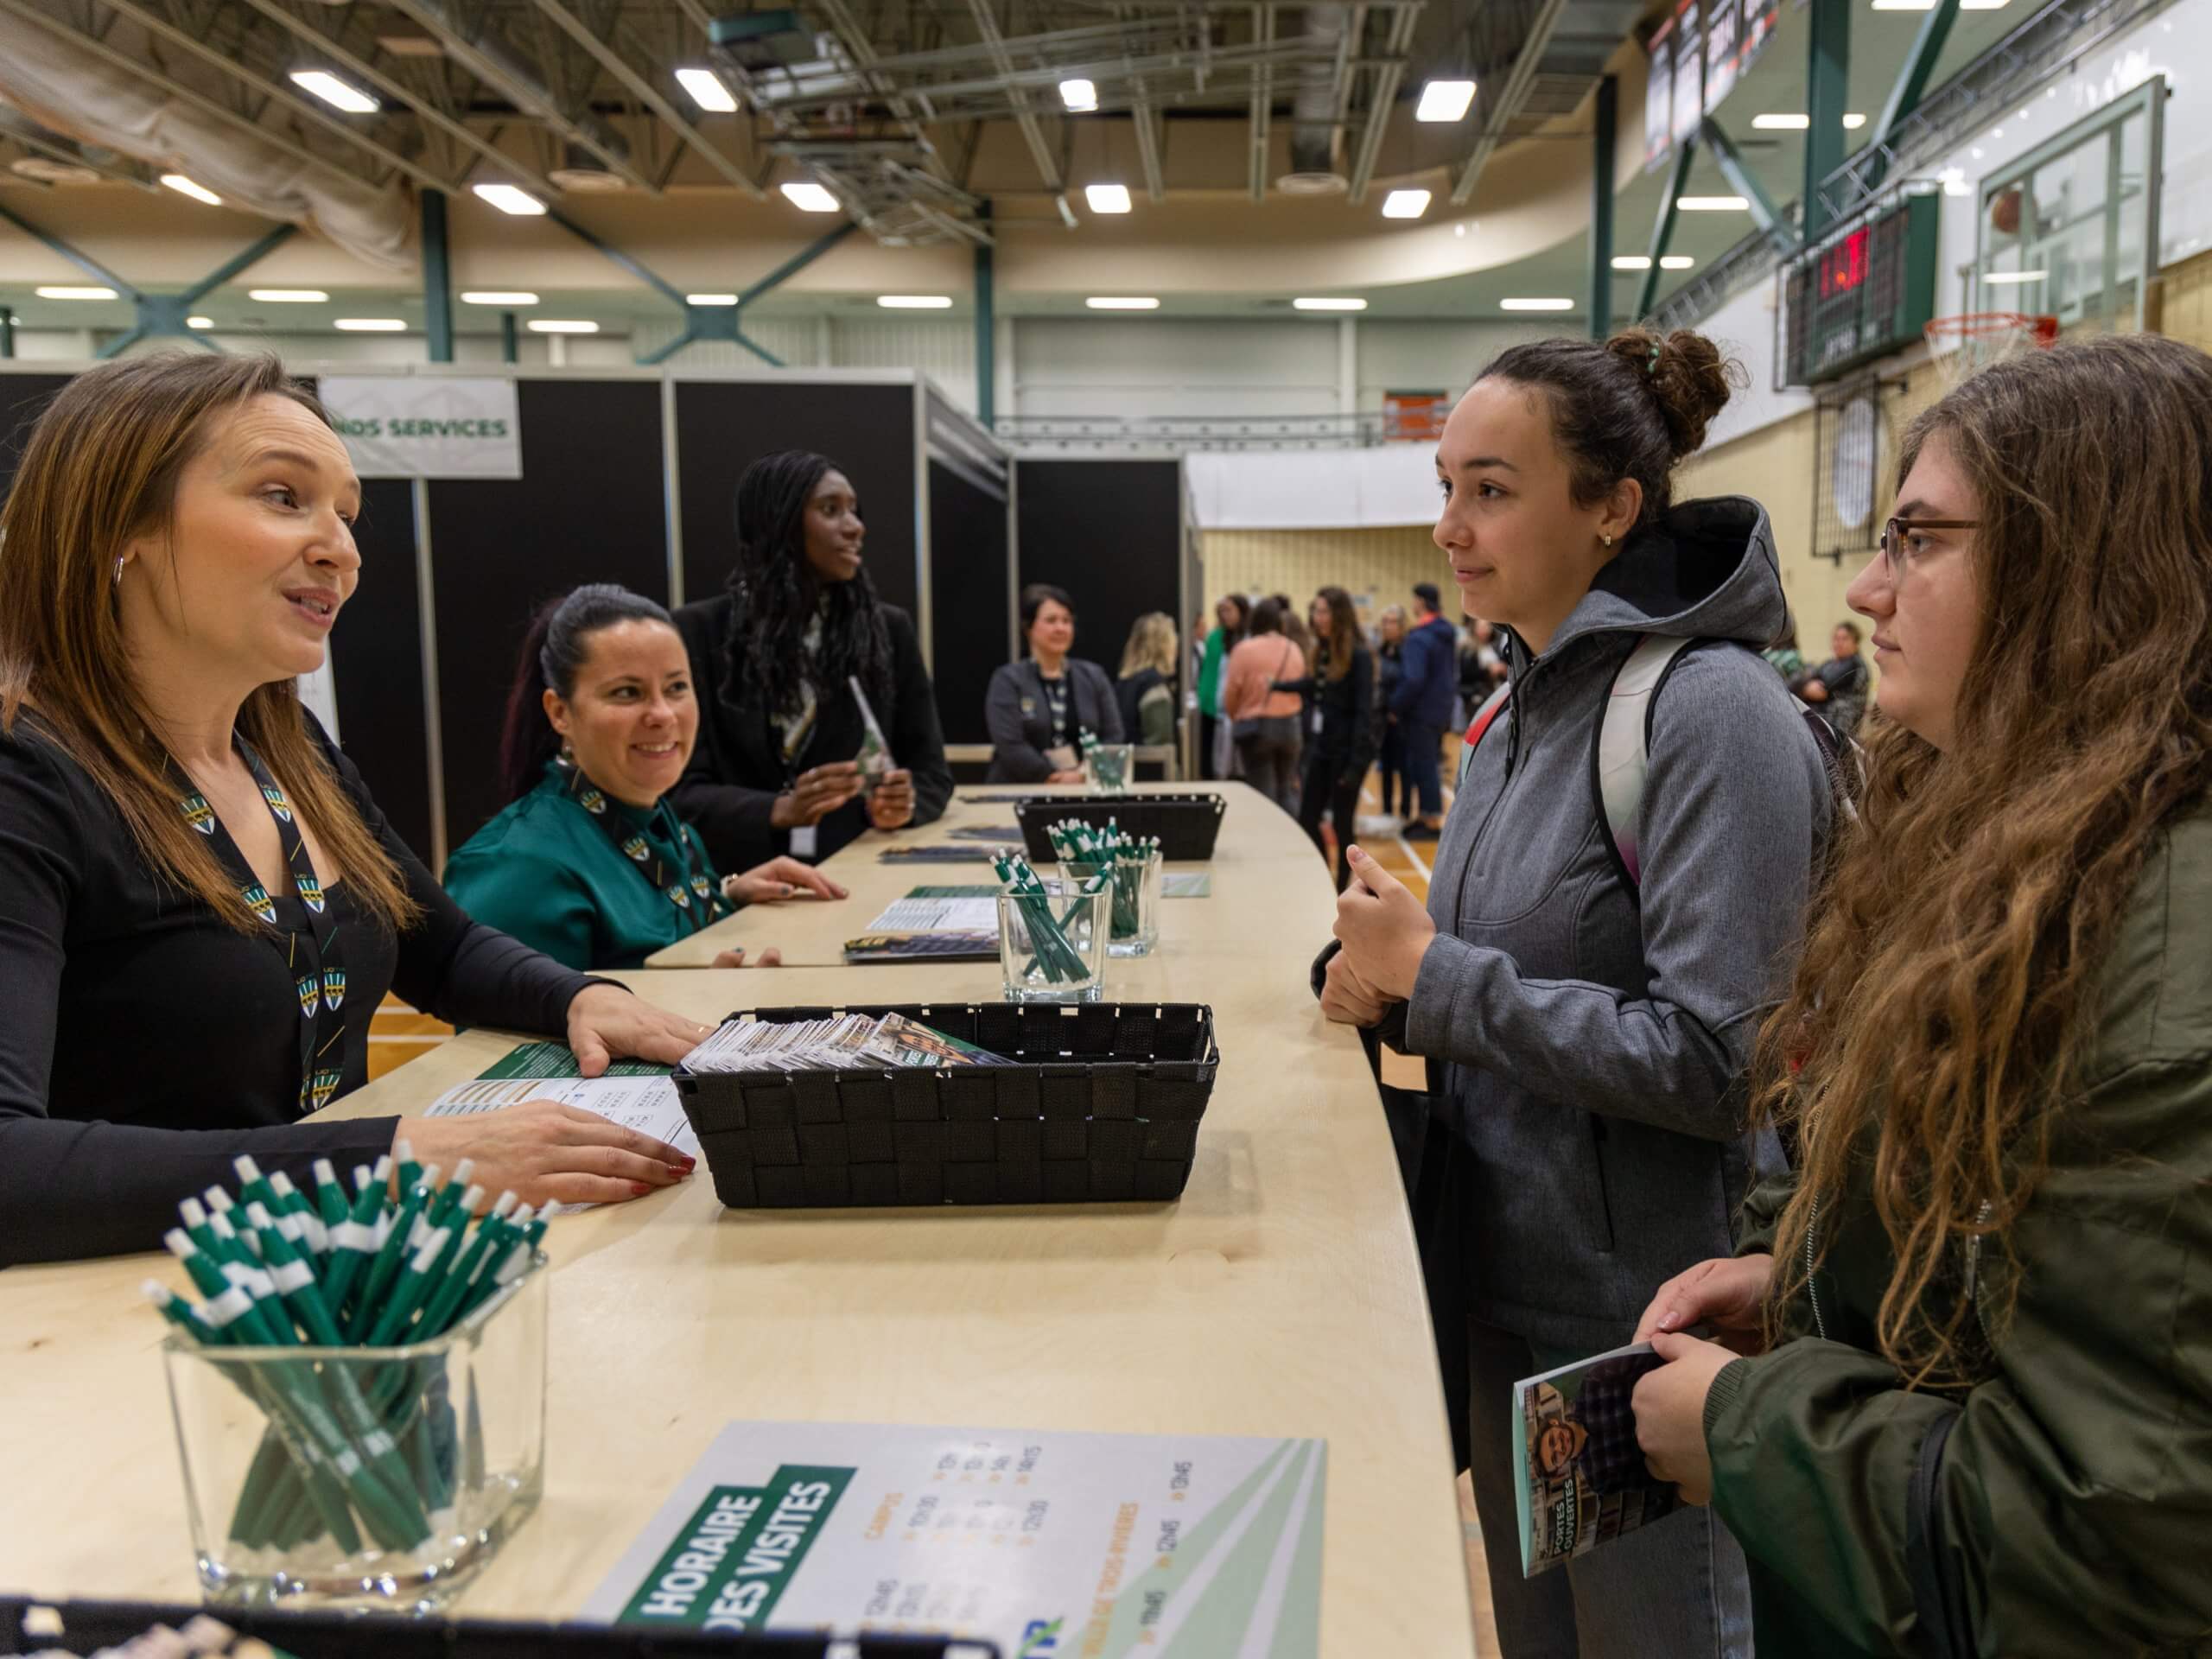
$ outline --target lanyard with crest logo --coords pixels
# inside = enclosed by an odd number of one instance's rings
[[[676,868],[624,817],[613,810],[613,802],[570,760],[563,758],[559,764],[566,775],[568,793],[591,817],[632,868],[686,918],[690,931],[695,931],[733,912],[704,871],[708,861],[694,830],[664,805],[656,809],[656,817],[665,815],[684,862]]]
[[[213,843],[213,849],[248,908],[268,930],[270,941],[284,959],[300,1009],[298,1110],[303,1115],[320,1109],[331,1100],[343,1077],[347,1042],[343,1009],[346,984],[341,931],[305,847],[304,837],[287,798],[256,751],[243,737],[233,736],[235,746],[257,785],[277,830],[294,888],[286,903],[296,903],[303,925],[294,926],[281,920],[278,906],[201,793],[188,788],[178,803],[186,822]]]

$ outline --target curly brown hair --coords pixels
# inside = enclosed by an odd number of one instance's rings
[[[1960,693],[1955,739],[1944,752],[1878,713],[1866,728],[1863,798],[1835,849],[1789,996],[1764,1027],[1754,1071],[1755,1111],[1800,1140],[1801,1177],[1777,1227],[1769,1326],[1810,1277],[1814,1219],[1868,1192],[1896,1260],[1876,1320],[1881,1349],[1915,1388],[1968,1382],[1972,1305],[1955,1287],[1965,1241],[2006,1236],[2044,1171],[2055,1119],[2080,1092],[2082,1065],[2096,1033],[2099,976],[2149,855],[2168,823],[2212,785],[2212,357],[2167,339],[2137,334],[2072,344],[1992,367],[1964,383],[1912,423],[1902,447],[1900,484],[1928,443],[1940,441],[1974,491],[1980,633]],[[1821,1259],[1833,1226],[1813,1240]]]

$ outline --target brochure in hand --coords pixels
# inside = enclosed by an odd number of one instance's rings
[[[1520,1475],[1516,1493],[1524,1577],[1534,1576],[1679,1508],[1677,1489],[1649,1475],[1637,1437],[1631,1396],[1638,1379],[1663,1363],[1648,1342],[1611,1351],[1515,1383],[1514,1403]]]
[[[864,793],[872,791],[895,766],[887,741],[857,676],[849,677],[849,683],[861,715],[864,730],[863,741],[856,760]]]

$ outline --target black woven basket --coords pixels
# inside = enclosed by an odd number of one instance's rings
[[[748,1017],[775,1023],[822,1019],[834,1013],[898,1014],[1016,1062],[1014,1065],[690,1074],[679,1066],[673,1077],[722,1205],[758,1208],[1173,1201],[1184,1191],[1219,1059],[1211,1008],[1203,1005],[1028,1004],[766,1008]]]
[[[1163,858],[1167,861],[1201,861],[1211,858],[1228,802],[1223,795],[1207,792],[1103,795],[1031,798],[1016,803],[1014,812],[1023,833],[1027,855],[1033,861],[1052,861],[1056,856],[1047,827],[1071,819],[1103,828],[1111,817],[1125,833],[1140,837],[1160,836]]]

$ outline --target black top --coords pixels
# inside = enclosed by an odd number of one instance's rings
[[[1314,673],[1299,680],[1274,682],[1277,690],[1299,693],[1306,707],[1301,723],[1307,738],[1306,766],[1324,764],[1335,767],[1338,781],[1357,781],[1373,760],[1378,743],[1373,656],[1364,645],[1355,641],[1351,665],[1341,679],[1328,678],[1329,645],[1325,640],[1318,645]],[[1317,732],[1312,717],[1318,709],[1321,720]]]
[[[344,1172],[390,1149],[395,1118],[300,1122],[299,1002],[292,975],[266,939],[241,933],[159,878],[144,862],[116,809],[82,769],[26,715],[0,741],[0,1265],[150,1249],[176,1222],[176,1202],[211,1184],[236,1185],[231,1159],[243,1152],[310,1190],[312,1160],[327,1156]],[[389,989],[450,1022],[562,1035],[569,1001],[592,981],[467,918],[387,825],[357,772],[308,715],[308,725],[371,831],[397,861],[423,917],[400,938],[355,912],[343,881],[324,892],[346,938],[344,1095],[365,1082],[370,1019]],[[272,894],[283,928],[301,923],[297,893]]]
[[[688,651],[701,709],[700,729],[691,760],[671,796],[678,813],[698,830],[716,868],[735,874],[790,850],[790,831],[772,826],[772,803],[804,770],[856,759],[863,744],[864,727],[858,706],[847,686],[817,687],[817,716],[803,747],[787,767],[771,710],[746,702],[738,680],[736,654],[741,645],[735,599],[727,592],[677,609],[673,618]],[[895,766],[912,774],[916,826],[941,817],[954,790],[931,686],[912,618],[900,607],[880,604],[892,653],[891,706],[874,709]],[[823,818],[817,827],[815,861],[825,860],[869,828],[864,801],[858,798]]]
[[[995,672],[987,692],[986,721],[995,750],[987,780],[993,783],[1046,781],[1054,767],[1044,751],[1059,744],[1076,745],[1080,729],[1087,728],[1103,744],[1126,741],[1115,687],[1101,666],[1087,660],[1066,658],[1059,681],[1047,683],[1033,658],[1001,665]],[[1064,736],[1054,738],[1050,694],[1055,683],[1068,693],[1071,709]]]

